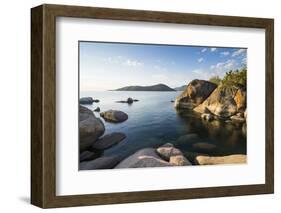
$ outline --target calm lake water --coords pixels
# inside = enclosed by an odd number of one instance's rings
[[[111,109],[120,110],[128,114],[128,120],[122,123],[110,123],[106,122],[101,118],[105,125],[105,134],[116,132],[122,132],[126,134],[127,138],[115,146],[101,153],[101,155],[117,155],[124,158],[142,148],[149,147],[158,147],[167,142],[172,143],[184,153],[193,152],[199,152],[188,143],[179,143],[178,138],[186,134],[195,133],[200,137],[200,142],[205,142],[215,144],[217,148],[206,154],[214,156],[220,156],[232,154],[246,154],[246,124],[228,123],[216,120],[209,122],[202,120],[199,114],[192,111],[177,111],[173,106],[172,101],[182,92],[140,92],[118,91],[107,91],[105,92],[81,92],[80,97],[84,97],[89,96],[100,100],[100,102],[85,106],[92,110],[99,106],[102,112]],[[123,103],[116,103],[116,101],[125,100],[129,97],[140,100],[130,105]],[[99,113],[94,114],[99,117]]]

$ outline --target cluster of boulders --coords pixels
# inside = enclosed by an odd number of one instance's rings
[[[242,86],[236,86],[226,87],[222,85],[217,86],[217,85],[211,82],[203,80],[199,80],[195,79],[188,84],[185,90],[181,95],[177,97],[174,106],[179,109],[188,109],[193,110],[201,114],[202,119],[209,121],[216,119],[220,119],[228,121],[246,122],[247,115],[246,106],[246,88]]]
[[[85,151],[80,154],[80,170],[106,169],[136,168],[158,167],[179,166],[205,165],[224,164],[238,164],[246,162],[246,155],[239,154],[235,154],[226,156],[210,156],[207,154],[213,151],[216,147],[216,145],[210,143],[204,142],[199,142],[201,141],[198,135],[193,133],[194,134],[189,134],[179,137],[178,140],[172,143],[166,143],[156,148],[149,147],[141,149],[130,155],[126,157],[121,157],[117,154],[109,156],[98,156],[98,157],[89,151]],[[182,145],[182,143],[188,144],[191,146],[192,152],[186,152],[184,153],[179,149],[175,147]],[[106,140],[106,138],[111,136],[104,136],[103,139],[98,140],[93,146],[97,149],[103,150],[105,148],[102,140]],[[116,140],[119,140],[123,138],[122,134],[115,133]]]
[[[152,148],[145,148],[140,150],[128,157],[123,160],[118,164],[114,167],[117,168],[135,168],[156,167],[177,166],[183,166],[192,165],[184,156],[182,152],[178,149],[174,147],[174,145],[170,143],[167,143],[163,145],[156,149]]]
[[[88,161],[97,158],[98,155],[105,150],[117,144],[122,141],[126,138],[126,134],[119,132],[114,132],[110,134],[103,135],[105,131],[105,127],[101,119],[96,117],[93,112],[80,104],[79,109],[79,144],[80,158],[80,162],[84,161]],[[128,118],[127,114],[120,111],[110,110],[112,111],[102,112],[106,115],[110,114],[109,120],[113,119],[112,122],[121,122],[125,120],[124,117]]]

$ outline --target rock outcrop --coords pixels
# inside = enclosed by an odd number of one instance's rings
[[[203,103],[198,106],[194,108],[194,111],[201,113],[211,113],[217,116],[224,118],[228,118],[234,115],[239,111],[237,110],[241,110],[246,107],[244,106],[246,102],[242,100],[242,92],[237,91],[241,91],[237,88],[226,88],[222,86],[218,86],[212,93]],[[237,92],[240,94],[236,96]]]
[[[101,111],[100,116],[104,118],[105,121],[116,123],[123,122],[127,120],[128,119],[128,115],[125,113],[121,111],[115,110],[107,110],[109,111],[102,112]]]
[[[199,165],[209,165],[226,164],[239,164],[246,163],[247,157],[246,155],[236,154],[235,155],[231,155],[218,157],[204,156],[198,156],[196,157],[196,161],[197,161]]]
[[[101,136],[104,134],[105,128],[103,122],[98,118],[96,118],[92,111],[80,105],[79,110],[79,146],[80,152],[85,150],[90,147],[93,143],[95,141]]]
[[[199,105],[200,104],[216,89],[217,85],[211,82],[203,80],[199,80],[195,79],[188,84],[186,88],[181,95],[176,98],[174,105],[177,108],[183,108],[192,109]]]

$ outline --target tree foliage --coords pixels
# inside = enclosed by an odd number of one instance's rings
[[[221,80],[218,75],[210,78],[210,81],[217,84],[218,85],[220,85],[224,87],[233,87],[242,86],[246,87],[247,77],[247,69],[245,68],[241,68],[243,69],[232,71],[231,69],[228,73],[227,71],[225,75]]]

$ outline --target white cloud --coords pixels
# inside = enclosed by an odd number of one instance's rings
[[[203,48],[201,51],[202,53],[208,50],[206,49],[208,48]]]
[[[232,57],[235,57],[240,55],[246,52],[246,49],[239,49],[237,50],[232,53]]]
[[[217,48],[210,48],[211,52],[217,51],[216,50]]]
[[[216,75],[218,75],[222,77],[223,75],[224,77],[224,73],[228,71],[233,70],[239,69],[243,67],[241,63],[238,62],[234,59],[229,59],[229,60],[222,62],[220,62],[216,64],[210,66],[210,70],[212,70],[216,72]]]
[[[202,57],[197,60],[199,63],[203,62],[204,59]]]
[[[103,59],[102,60],[107,63],[112,64],[128,66],[133,67],[138,67],[143,65],[144,64],[140,61],[133,59],[128,58],[121,56],[117,56],[115,57],[107,57]]]
[[[226,51],[219,53],[223,56],[226,56],[230,54],[230,52]]]
[[[142,66],[144,64],[142,62],[135,60],[128,59],[122,64],[124,65],[134,67]]]

